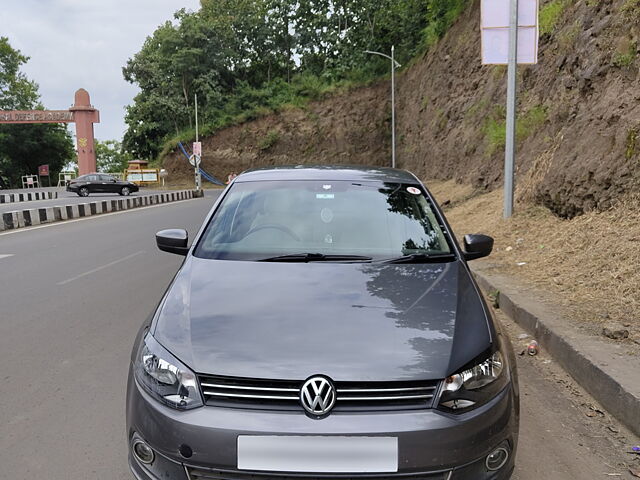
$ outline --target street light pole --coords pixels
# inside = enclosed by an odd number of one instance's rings
[[[393,45],[391,48],[391,60],[392,82],[392,91],[391,95],[392,99],[392,168],[396,168],[396,139],[395,116],[395,61],[394,57],[395,53],[395,48]]]
[[[391,46],[391,56],[385,54],[380,52],[367,50],[363,53],[378,55],[386,58],[391,61],[391,92],[392,114],[392,127],[391,125],[392,133],[392,168],[396,168],[396,139],[395,116],[395,72],[396,68],[400,68],[402,66],[395,59],[395,46]]]

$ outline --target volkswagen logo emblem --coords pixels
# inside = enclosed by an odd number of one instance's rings
[[[336,392],[334,386],[327,378],[319,376],[314,376],[307,380],[303,385],[300,391],[300,401],[304,409],[309,413],[315,416],[322,416],[328,414],[334,406],[336,399]]]

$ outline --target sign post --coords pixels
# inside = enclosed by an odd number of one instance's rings
[[[198,105],[197,94],[194,94],[195,112],[195,120],[196,140],[193,145],[193,154],[190,159],[191,164],[195,167],[195,181],[196,191],[200,192],[201,188],[201,182],[200,165],[202,152],[201,143],[198,136]],[[192,163],[191,158],[194,158]]]
[[[513,211],[514,187],[514,171],[516,147],[517,72],[517,64],[537,64],[538,36],[538,0],[482,0],[482,64],[508,64],[508,70],[505,156],[504,175],[504,218],[511,218]]]
[[[44,165],[40,165],[38,168],[38,176],[41,177],[47,176],[48,180],[48,186],[51,187],[50,176],[49,167],[48,163]],[[41,180],[40,183],[42,183]]]
[[[514,181],[514,172],[516,141],[516,113],[517,101],[516,97],[517,81],[517,62],[518,40],[518,0],[512,0],[510,8],[509,42],[507,94],[506,131],[505,154],[504,177],[504,218],[511,218],[513,211],[514,189],[513,185]]]

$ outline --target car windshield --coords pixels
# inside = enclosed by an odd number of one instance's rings
[[[450,253],[450,247],[435,214],[423,192],[417,186],[395,183],[367,183],[344,181],[261,181],[235,183],[226,195],[206,229],[193,254],[199,258],[239,260],[263,260],[280,256],[307,254],[329,256],[362,256],[377,260],[415,254],[438,255]]]

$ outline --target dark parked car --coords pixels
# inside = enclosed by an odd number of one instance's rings
[[[249,171],[236,178],[222,194],[190,247],[185,230],[165,230],[155,235],[159,249],[186,256],[183,264],[153,315],[143,324],[133,347],[127,394],[127,434],[130,467],[137,479],[199,479],[270,480],[334,479],[481,480],[511,478],[518,440],[519,398],[515,359],[509,339],[489,312],[466,262],[490,254],[494,241],[485,235],[466,235],[461,249],[435,200],[416,177],[405,171],[384,168],[284,167]]]
[[[83,197],[89,196],[90,193],[117,193],[124,196],[127,196],[139,190],[138,186],[132,182],[119,180],[109,175],[96,173],[79,176],[75,179],[68,181],[66,188],[67,191],[75,193]]]

